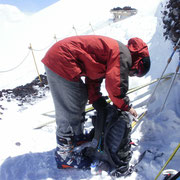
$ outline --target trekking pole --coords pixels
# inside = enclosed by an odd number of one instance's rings
[[[158,87],[161,80],[168,66],[171,61],[174,54],[177,48],[179,43],[180,43],[180,37],[176,44],[172,53],[168,60],[166,65],[159,79],[159,80],[152,93],[147,104],[148,107],[148,105],[151,101],[152,98],[157,88]]]
[[[166,162],[165,164],[158,174],[154,180],[157,180],[160,175],[165,168],[172,159],[180,147],[180,142],[174,151]]]
[[[152,80],[152,81],[141,86],[139,86],[135,88],[129,89],[127,93],[128,94],[130,94],[139,90],[147,86],[151,85],[155,83],[160,79],[158,78],[154,80]],[[133,129],[135,125],[145,116],[147,111],[144,112],[140,115],[138,116],[140,117],[136,118],[138,120],[133,119],[136,121],[133,121],[132,125]],[[47,122],[40,125],[34,128],[34,129],[38,129],[43,127],[47,125],[55,122],[55,120],[54,120]],[[171,78],[169,77],[175,73],[169,73],[165,75],[161,78],[165,80],[167,80]],[[86,108],[85,112],[87,113],[94,110],[94,108],[92,106],[91,104],[91,106]],[[46,113],[41,114],[47,116],[48,116],[47,113],[50,113],[55,111],[50,111]],[[109,99],[107,99],[107,103],[109,103],[112,101]]]
[[[180,60],[176,69],[176,71],[172,80],[168,91],[165,99],[163,104],[161,108],[161,113],[162,111],[163,110],[168,97],[172,87],[177,75],[180,68]]]

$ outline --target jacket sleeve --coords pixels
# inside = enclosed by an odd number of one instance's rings
[[[90,78],[86,77],[85,82],[87,86],[88,90],[88,95],[89,103],[91,104],[93,103],[102,96],[102,93],[100,92],[101,82],[102,84],[102,79],[92,80]]]
[[[108,92],[110,98],[115,105],[120,109],[124,111],[128,111],[131,107],[129,104],[129,98],[126,94],[128,90],[128,78],[129,70],[131,63],[131,57],[129,51],[122,45],[120,48],[121,50],[119,54],[113,61],[109,62],[108,66],[107,67],[105,84],[106,82],[106,88]]]

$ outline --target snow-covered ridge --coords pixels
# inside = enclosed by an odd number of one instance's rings
[[[83,0],[74,1],[70,0],[62,0],[31,16],[29,16],[19,23],[9,23],[0,29],[0,36],[1,40],[0,45],[1,52],[0,57],[1,66],[0,71],[11,69],[21,62],[27,54],[29,45],[31,42],[33,49],[44,49],[44,51],[35,52],[35,55],[40,73],[44,73],[44,67],[40,61],[47,51],[47,48],[55,42],[54,36],[56,35],[57,39],[63,39],[64,37],[76,35],[76,34],[73,28],[74,26],[78,35],[83,34],[98,34],[112,37],[126,43],[129,38],[137,36],[141,38],[148,43],[151,52],[152,37],[155,33],[158,21],[157,14],[159,18],[161,9],[160,1],[147,1],[145,6],[141,0],[131,1],[119,1],[113,2],[106,0],[95,1]],[[0,80],[1,82],[0,89],[7,88],[14,88],[16,84],[20,85],[33,80],[37,75],[33,62],[32,55],[30,54],[26,63],[16,70],[8,73],[1,73]],[[126,6],[128,5],[137,9],[139,9],[137,15],[124,21],[113,24],[112,21],[113,17],[110,11],[113,7],[122,6]],[[157,57],[153,57],[153,53],[151,53],[153,60]],[[27,63],[30,68],[26,69]],[[154,8],[149,8],[153,4]],[[162,44],[164,41],[162,37]]]

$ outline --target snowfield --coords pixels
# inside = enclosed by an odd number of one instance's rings
[[[0,10],[3,10],[3,16],[0,16],[0,23],[1,27],[0,32],[0,47],[1,51],[0,58],[1,63],[0,72],[0,91],[3,89],[13,88],[31,82],[37,75],[31,52],[28,48],[31,43],[36,59],[39,72],[43,74],[44,70],[41,60],[50,46],[57,40],[73,35],[90,34],[105,35],[116,39],[126,44],[129,38],[134,37],[141,37],[148,45],[152,62],[151,70],[144,78],[130,78],[129,83],[130,89],[147,83],[161,76],[161,74],[167,63],[167,61],[173,51],[173,46],[170,40],[164,40],[163,34],[162,11],[167,0],[120,0],[116,1],[100,0],[60,0],[60,1],[31,16],[26,16],[15,7],[6,5],[0,5]],[[0,98],[0,161],[0,180],[89,180],[112,179],[105,172],[100,176],[92,176],[89,171],[75,170],[57,170],[54,158],[54,152],[56,145],[54,114],[54,108],[50,92],[46,91],[43,97],[35,99],[32,103],[24,103],[21,107],[16,99],[7,100],[4,96]],[[155,83],[128,95],[132,103],[139,115],[147,109],[147,113],[140,122],[132,131],[132,140],[138,144],[132,147],[133,153],[131,164],[136,162],[141,153],[146,152],[144,157],[137,167],[137,171],[127,178],[120,177],[115,179],[140,180],[153,180],[157,175],[168,159],[180,142],[180,76],[178,73],[163,110],[161,108],[163,104],[172,79],[162,80],[153,97],[151,102],[147,106],[148,100],[156,84]],[[110,8],[129,6],[138,10],[138,14],[114,23]],[[165,169],[175,169],[179,172],[180,164],[180,151],[179,149]],[[179,54],[176,52],[165,73],[174,73],[179,62]],[[52,122],[42,128],[37,129],[35,128],[47,122]],[[107,95],[104,84],[103,83],[102,88],[103,95]],[[91,123],[87,122],[85,127],[90,128]],[[12,69],[19,64],[20,66],[13,70]],[[160,175],[159,180],[164,178]],[[22,64],[23,57],[25,59]]]

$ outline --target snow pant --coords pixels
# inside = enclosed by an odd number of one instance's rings
[[[45,71],[46,69],[48,83],[50,88],[55,108],[56,123],[57,127],[56,131],[56,135],[60,137],[64,136],[68,136],[79,135],[83,133],[82,124],[81,122],[83,118],[83,115],[82,115],[85,110],[85,106],[87,102],[88,98],[88,95],[86,86],[81,79],[77,82],[68,81],[62,77],[55,73],[45,66]]]

